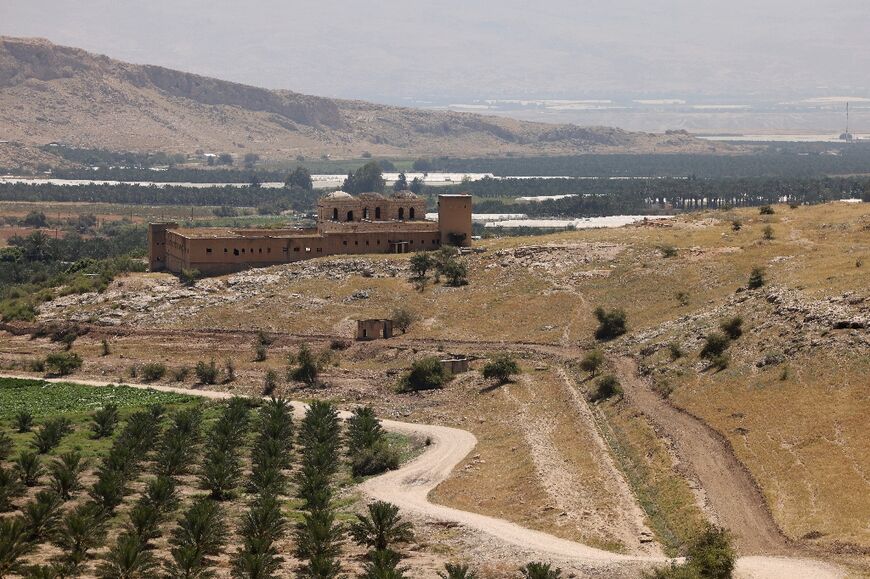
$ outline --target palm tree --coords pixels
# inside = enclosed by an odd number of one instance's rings
[[[402,558],[400,554],[394,551],[388,549],[372,551],[369,556],[369,561],[364,565],[363,579],[404,579],[404,568],[399,568],[398,565]]]
[[[0,461],[7,459],[11,453],[14,446],[14,443],[11,437],[4,431],[0,431]]]
[[[236,579],[271,579],[275,577],[283,561],[274,545],[261,539],[246,540],[244,548],[237,553],[232,563],[232,577]]]
[[[61,519],[61,499],[56,493],[45,490],[38,492],[34,500],[25,505],[23,509],[23,517],[28,533],[28,539],[36,543],[40,543],[51,538],[57,529]]]
[[[321,508],[304,514],[303,521],[298,524],[295,534],[296,542],[295,556],[298,560],[303,561],[298,570],[298,576],[314,578],[331,578],[340,576],[341,570],[339,559],[341,552],[340,546],[342,539],[343,532],[341,527],[335,523],[334,512],[329,508]]]
[[[477,579],[477,574],[470,569],[469,565],[465,564],[446,563],[444,571],[437,574],[443,579]]]
[[[35,453],[28,451],[22,451],[16,461],[15,467],[21,481],[25,486],[32,487],[37,485],[40,477],[44,473],[39,456]]]
[[[14,421],[18,433],[25,433],[30,432],[33,424],[33,416],[28,410],[20,410],[16,415]]]
[[[352,416],[347,422],[347,439],[348,455],[353,457],[363,450],[371,448],[383,438],[383,430],[376,416],[373,408],[369,407],[358,407],[353,412]]]
[[[5,512],[13,509],[12,499],[16,498],[23,493],[24,487],[20,480],[19,476],[12,469],[8,469],[0,465],[0,512]]]
[[[60,522],[56,533],[52,540],[53,544],[61,549],[64,554],[60,561],[68,568],[76,569],[87,559],[89,551],[99,547],[104,543],[107,522],[99,506],[91,501],[79,505],[67,513]]]
[[[93,437],[98,439],[108,437],[112,435],[119,419],[119,414],[117,405],[113,403],[109,403],[93,413],[91,428],[93,432]]]
[[[157,511],[161,513],[169,512],[175,509],[178,503],[178,499],[175,481],[171,478],[166,476],[159,476],[149,481],[142,499],[148,504],[154,506]]]
[[[24,567],[23,557],[32,551],[36,547],[28,538],[28,532],[23,517],[16,517],[0,518],[0,578],[4,578],[10,574],[18,574]]]
[[[520,569],[521,577],[524,579],[561,579],[561,568],[552,568],[551,564],[540,562],[530,562]]]
[[[67,418],[63,417],[59,417],[48,420],[36,433],[36,437],[30,444],[41,454],[47,453],[59,445],[64,436],[65,436],[73,431],[72,422]]]
[[[232,497],[241,477],[241,465],[238,457],[232,449],[220,450],[215,448],[214,451],[207,454],[201,469],[199,480],[201,488],[210,491],[210,495],[213,499],[222,501]]]
[[[154,577],[157,566],[157,562],[151,550],[142,545],[138,537],[124,532],[118,539],[97,568],[97,576],[101,579],[149,579]]]
[[[220,504],[201,496],[187,510],[175,529],[170,540],[172,560],[167,566],[168,576],[172,579],[207,579],[214,574],[209,568],[214,565],[213,557],[219,554],[227,539],[227,528]]]
[[[129,521],[124,525],[125,533],[136,538],[144,548],[148,548],[150,543],[160,535],[159,526],[161,519],[160,511],[153,505],[146,501],[139,501],[131,510],[129,514]]]
[[[50,483],[51,489],[57,493],[61,499],[65,501],[70,499],[75,492],[81,489],[80,476],[86,465],[81,456],[78,452],[73,451],[68,453],[63,454],[49,465]]]
[[[381,501],[377,501],[368,505],[368,514],[364,515],[357,514],[357,520],[350,525],[350,534],[359,545],[372,548],[376,551],[382,551],[388,549],[392,544],[407,542],[413,540],[413,529],[411,523],[403,520],[399,514],[399,508],[393,504]]]

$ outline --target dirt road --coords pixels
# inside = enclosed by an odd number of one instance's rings
[[[429,503],[428,496],[476,446],[477,441],[473,434],[456,428],[385,420],[381,423],[387,430],[411,436],[427,438],[432,442],[422,454],[399,469],[371,479],[360,485],[361,490],[374,499],[392,502],[404,510],[436,520],[456,523],[484,533],[504,542],[535,552],[541,557],[580,562],[588,566],[636,565],[639,569],[657,563],[666,563],[664,558],[622,555],[594,548],[523,527],[500,519]],[[766,556],[751,556],[738,559],[736,577],[743,579],[832,579],[844,577],[843,571],[832,565],[807,559]],[[155,385],[127,384],[132,387],[153,389],[215,399],[227,399],[233,397],[231,393]],[[78,383],[95,386],[106,386],[112,382],[88,380],[74,380]],[[297,412],[304,412],[304,403],[293,403]],[[0,373],[0,377],[33,377]],[[56,379],[51,381],[61,382],[66,380]]]
[[[709,509],[713,511],[718,524],[734,532],[739,553],[745,555],[772,554],[787,554],[794,551],[776,524],[759,489],[751,475],[736,458],[727,440],[700,420],[666,402],[663,398],[651,390],[637,375],[635,363],[627,358],[618,358],[615,364],[628,402],[642,412],[673,442],[675,451],[704,490]]]

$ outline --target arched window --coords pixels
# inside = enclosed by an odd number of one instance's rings
[[[366,206],[363,210],[363,219],[366,220],[369,218],[369,211],[367,207]]]
[[[413,207],[412,207],[410,208],[409,209],[409,219],[413,220],[415,217],[415,211]]]
[[[381,211],[380,207],[376,207],[375,210],[375,219],[378,220],[381,218]]]
[[[332,220],[334,221],[338,221],[338,210],[339,209],[335,208],[333,210],[333,215]]]
[[[401,208],[401,206],[398,210],[398,219],[400,220],[404,219],[404,208]]]
[[[347,217],[346,221],[349,222],[355,221],[354,220],[354,214],[352,210],[347,212]]]

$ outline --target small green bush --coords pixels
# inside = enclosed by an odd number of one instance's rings
[[[278,382],[278,375],[275,370],[269,369],[266,373],[264,379],[264,384],[262,392],[263,396],[271,396],[277,388]]]
[[[402,391],[416,391],[441,388],[451,377],[450,372],[444,368],[436,357],[429,357],[413,362],[410,370],[402,378],[400,386]]]
[[[31,431],[33,423],[33,417],[32,413],[26,410],[17,411],[15,418],[15,425],[17,433],[26,433]]]
[[[672,245],[662,245],[658,247],[658,249],[664,258],[672,258],[677,256],[678,252],[677,248]]]
[[[731,340],[735,340],[742,336],[743,331],[742,329],[743,319],[739,316],[734,316],[734,317],[724,320],[720,324],[720,328]]]
[[[617,395],[621,396],[623,392],[618,380],[614,375],[604,375],[596,381],[596,390],[591,395],[590,400],[594,402],[608,399]]]
[[[760,207],[759,212],[762,215],[771,215],[775,214],[775,212],[774,208],[770,205],[765,205]]]
[[[267,360],[267,346],[261,343],[255,343],[254,348],[254,361],[260,362]]]
[[[172,375],[174,382],[184,382],[187,378],[190,372],[190,368],[186,366],[183,366],[172,371]]]
[[[714,370],[721,371],[727,368],[730,363],[730,358],[727,353],[723,353],[714,356],[710,358],[711,366]]]
[[[672,360],[676,360],[683,357],[684,353],[679,343],[675,342],[670,342],[668,345],[668,349]]]
[[[150,362],[141,366],[139,373],[143,381],[148,382],[156,381],[162,379],[166,373],[166,368],[164,364],[156,362]]]
[[[596,307],[594,314],[599,323],[599,326],[596,330],[595,337],[600,340],[609,340],[618,337],[626,332],[626,315],[624,310],[618,308],[608,311],[601,307]]]
[[[288,378],[307,384],[305,385],[313,386],[317,384],[317,379],[319,372],[318,361],[307,345],[303,344],[300,348],[296,356],[291,356],[288,361],[291,367],[288,373]]]
[[[201,271],[194,269],[182,269],[179,275],[179,279],[183,285],[188,286],[193,286],[196,282],[201,276]]]
[[[706,337],[704,345],[700,353],[701,357],[712,360],[714,358],[723,354],[730,344],[730,340],[727,335],[720,332],[712,332]]]
[[[358,477],[376,475],[391,470],[397,469],[399,465],[399,457],[397,452],[390,446],[386,440],[380,440],[370,447],[362,449],[351,458],[351,466],[353,475]]]
[[[497,355],[483,366],[482,373],[484,378],[489,379],[496,379],[499,384],[504,384],[510,381],[512,375],[520,373],[520,368],[517,362],[508,354],[502,354]]]
[[[201,361],[197,362],[195,369],[195,373],[200,384],[209,385],[215,384],[218,381],[219,371],[213,358],[208,363]]]
[[[70,374],[81,367],[83,362],[82,358],[77,353],[69,352],[59,352],[48,355],[45,359],[44,363],[48,373],[57,376],[65,376]]]
[[[774,238],[774,231],[771,225],[766,225],[763,229],[763,239],[766,240],[773,240]]]
[[[766,282],[764,274],[764,269],[759,267],[754,267],[751,271],[748,282],[749,289],[756,289],[760,288],[764,286]]]
[[[581,369],[590,373],[593,378],[606,360],[605,359],[603,354],[599,349],[595,349],[588,352],[583,358],[580,363]]]

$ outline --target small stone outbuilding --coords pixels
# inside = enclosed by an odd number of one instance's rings
[[[366,319],[357,321],[357,327],[356,340],[364,340],[387,339],[393,337],[393,321],[389,319]]]
[[[448,371],[452,374],[457,374],[469,371],[469,359],[466,357],[454,357],[446,359],[441,359],[440,362],[442,368]]]

